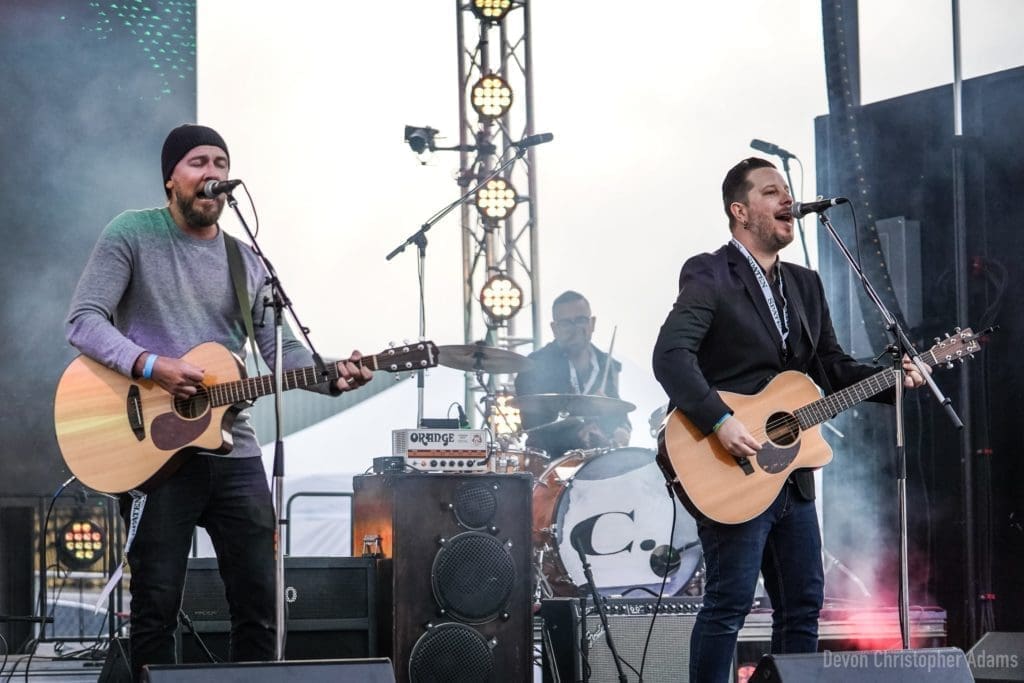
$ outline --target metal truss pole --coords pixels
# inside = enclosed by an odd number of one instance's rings
[[[541,307],[537,264],[536,153],[532,147],[522,160],[503,173],[501,178],[515,189],[518,197],[516,208],[503,219],[485,221],[473,205],[462,206],[463,290],[464,341],[468,344],[481,340],[497,347],[514,350],[522,346],[539,344]],[[464,191],[501,164],[512,142],[533,134],[533,89],[528,0],[513,1],[507,13],[497,22],[479,19],[472,11],[472,1],[456,0],[458,54],[460,171],[458,182]],[[499,272],[512,278],[524,292],[525,302],[519,314],[504,323],[490,322],[479,303],[478,295],[486,280]],[[480,79],[490,75],[499,76],[512,90],[512,103],[501,116],[494,118],[481,117],[472,106],[473,89]],[[477,406],[475,395],[483,389],[476,378],[466,374],[465,406]],[[490,377],[486,388],[489,392],[508,381],[507,377]]]

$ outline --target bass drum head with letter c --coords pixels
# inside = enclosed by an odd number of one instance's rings
[[[541,568],[554,595],[575,595],[586,582],[581,560],[570,539],[585,551],[598,589],[604,595],[622,594],[634,588],[644,588],[657,595],[667,570],[664,595],[676,595],[683,591],[698,570],[702,558],[695,522],[674,496],[670,497],[665,478],[655,461],[655,451],[627,446],[586,455],[573,473],[564,479],[543,475],[534,491],[535,539],[538,525],[538,502],[547,504],[549,546]],[[676,513],[675,530],[669,542],[674,506]],[[560,492],[554,498],[550,489],[560,485]],[[557,461],[549,471],[558,467]]]

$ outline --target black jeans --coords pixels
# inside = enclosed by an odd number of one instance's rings
[[[749,522],[733,525],[720,524],[706,518],[698,519],[698,531],[706,565],[706,586],[703,606],[697,616],[691,638],[690,680],[702,683],[722,683],[732,680],[731,660],[734,654],[738,633],[753,602],[759,572],[763,574],[766,588],[774,609],[771,648],[772,653],[813,653],[817,647],[818,620],[823,601],[824,576],[821,553],[821,539],[814,503],[800,497],[794,484],[787,483],[769,508]]]
[[[181,602],[193,532],[198,524],[206,529],[214,546],[231,613],[230,661],[271,661],[275,654],[275,593],[274,546],[275,520],[270,493],[261,459],[194,455],[147,497],[137,534],[127,556],[131,573],[131,659],[134,680],[139,681],[143,665],[175,663],[174,634]],[[127,494],[121,498],[121,513],[127,526],[132,500]]]

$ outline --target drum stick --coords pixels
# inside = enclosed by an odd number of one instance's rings
[[[613,327],[613,332],[607,355],[607,361],[600,381],[598,384],[598,389],[601,395],[608,396],[606,383],[609,375],[609,370],[613,362],[613,358],[612,354],[614,348],[617,331],[617,326]]]

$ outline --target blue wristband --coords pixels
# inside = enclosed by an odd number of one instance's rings
[[[732,412],[727,412],[717,421],[713,427],[713,432],[717,433],[717,432],[725,421],[732,416]]]
[[[158,356],[155,354],[150,353],[145,362],[142,373],[142,378],[147,379],[151,379],[154,366]]]

